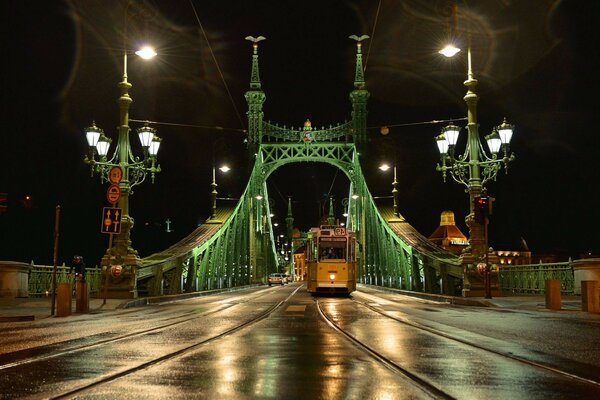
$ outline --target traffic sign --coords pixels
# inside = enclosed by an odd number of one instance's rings
[[[110,182],[114,184],[118,184],[122,179],[123,175],[123,172],[120,166],[114,166],[109,170],[108,177]]]
[[[122,209],[116,208],[104,207],[102,217],[101,232],[111,234],[119,234],[121,231],[121,227]]]
[[[117,203],[121,195],[121,190],[118,184],[111,184],[108,189],[106,195],[106,197],[109,203],[113,204],[113,205]]]

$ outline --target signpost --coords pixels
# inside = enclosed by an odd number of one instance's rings
[[[120,166],[113,166],[109,171],[108,175],[109,181],[113,184],[117,184],[122,180],[123,172]]]
[[[111,234],[119,234],[121,231],[121,225],[122,209],[118,208],[108,207],[104,207],[102,217],[101,232]]]
[[[109,203],[110,203],[114,206],[118,201],[121,195],[121,190],[118,184],[111,184],[108,189],[106,195],[106,197]]]
[[[113,206],[103,208],[102,223],[101,227],[102,233],[106,233],[110,234],[109,245],[109,253],[112,247],[113,234],[121,234],[121,225],[122,209],[114,207],[121,197],[121,189],[119,185],[123,176],[123,169],[119,166],[113,166],[109,171],[108,178],[111,183],[107,190],[106,197],[108,201]],[[105,283],[103,304],[106,304],[107,293],[109,282],[109,274],[116,278],[120,276],[122,271],[122,266],[118,265],[112,265],[109,270],[105,271]]]

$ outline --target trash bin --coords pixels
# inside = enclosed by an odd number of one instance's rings
[[[57,304],[56,315],[58,317],[63,317],[71,315],[72,304],[71,295],[72,297],[71,284],[69,283],[60,283],[57,288],[57,294],[56,301],[57,299],[56,306]]]

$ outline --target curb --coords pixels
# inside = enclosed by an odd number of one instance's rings
[[[409,291],[400,289],[364,284],[359,284],[362,286],[384,291],[387,291],[408,296],[450,304],[453,304],[466,306],[487,307],[498,307],[498,306],[488,301],[461,297],[430,293]]]

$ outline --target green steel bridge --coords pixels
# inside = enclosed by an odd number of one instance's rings
[[[142,259],[142,265],[136,271],[136,284],[139,295],[151,296],[238,286],[264,282],[269,274],[280,270],[268,199],[267,179],[278,168],[291,163],[314,162],[332,164],[346,175],[350,183],[348,197],[346,226],[357,233],[357,274],[359,282],[417,291],[454,294],[455,285],[462,283],[463,272],[457,256],[436,246],[412,227],[394,207],[377,205],[369,190],[361,169],[359,150],[368,144],[366,124],[369,93],[365,88],[361,48],[362,37],[357,39],[354,87],[350,94],[352,108],[351,121],[314,130],[308,120],[301,129],[289,128],[263,120],[263,104],[267,97],[261,88],[258,57],[258,40],[250,37],[253,46],[250,86],[245,95],[248,106],[248,143],[250,154],[256,158],[248,183],[236,206],[214,208],[213,215],[184,239],[165,250]],[[293,211],[289,202],[287,224],[289,237],[293,222]],[[213,208],[216,200],[213,196]]]

